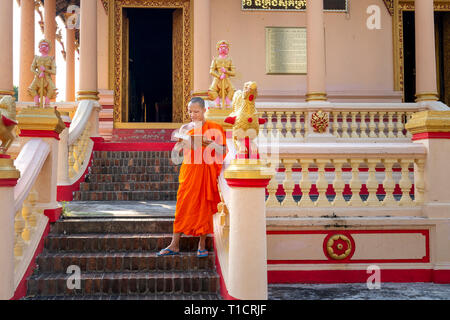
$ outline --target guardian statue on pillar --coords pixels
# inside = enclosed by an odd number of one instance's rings
[[[34,97],[35,107],[49,107],[51,99],[55,98],[57,94],[57,90],[51,76],[56,74],[56,65],[54,57],[48,55],[49,53],[51,44],[48,40],[44,39],[39,42],[39,48],[40,56],[36,55],[31,66],[31,70],[35,75],[34,79],[28,90],[31,96]]]
[[[219,55],[213,59],[210,69],[210,73],[214,78],[208,92],[210,99],[214,101],[217,108],[231,108],[231,103],[235,90],[229,78],[235,76],[235,68],[232,63],[232,59],[228,57],[229,49],[229,43],[224,40],[217,42],[217,48]]]

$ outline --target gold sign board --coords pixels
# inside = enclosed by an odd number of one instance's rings
[[[306,0],[242,0],[242,10],[253,10],[276,11],[306,11]],[[348,0],[323,0],[324,4],[324,11],[339,12],[347,12],[348,8]]]
[[[298,27],[266,27],[266,74],[307,74],[307,47],[306,28]]]

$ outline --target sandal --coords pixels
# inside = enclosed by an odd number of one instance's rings
[[[162,249],[161,251],[157,253],[157,256],[166,256],[179,255],[179,252],[174,251],[169,249]],[[166,253],[162,253],[162,251],[166,251]]]
[[[197,253],[197,257],[201,258],[203,257],[207,257],[208,255],[208,251],[206,250],[198,250]]]

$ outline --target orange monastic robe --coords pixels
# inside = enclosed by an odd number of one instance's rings
[[[179,178],[179,187],[177,195],[177,200],[174,225],[173,228],[174,233],[183,233],[186,235],[198,236],[213,233],[213,216],[217,211],[217,205],[221,201],[218,188],[217,182],[225,155],[216,154],[211,148],[200,147],[195,150],[186,148],[183,150],[184,154],[184,159],[180,169]],[[208,139],[214,141],[220,145],[225,145],[225,134],[222,127],[218,124],[206,120],[201,130],[202,135]],[[194,135],[194,129],[188,132],[188,135]],[[195,135],[201,134],[199,129],[195,133]]]

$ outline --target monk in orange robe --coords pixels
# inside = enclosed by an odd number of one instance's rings
[[[217,205],[221,201],[217,181],[221,170],[226,151],[224,130],[219,124],[205,120],[205,104],[202,98],[193,98],[187,108],[192,122],[182,127],[179,131],[183,138],[179,140],[175,148],[183,151],[183,162],[180,169],[179,178],[179,184],[172,241],[170,245],[158,253],[159,256],[179,254],[179,241],[182,234],[200,237],[197,255],[199,257],[205,257],[209,255],[205,247],[206,235],[213,233],[213,216],[217,211]]]

